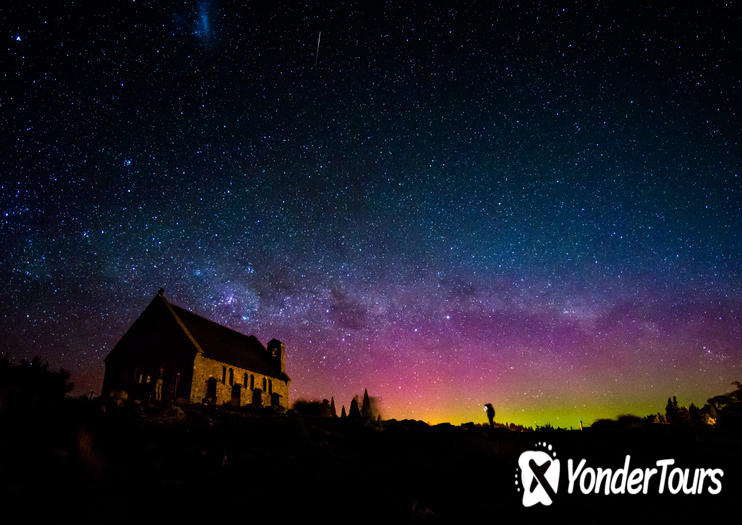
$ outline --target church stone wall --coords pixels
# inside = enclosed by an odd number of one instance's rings
[[[231,402],[233,387],[230,383],[230,368],[233,372],[233,383],[241,385],[240,394],[240,406],[252,404],[253,391],[250,387],[250,375],[254,376],[254,388],[262,390],[262,406],[271,406],[271,396],[267,387],[263,391],[263,378],[268,385],[268,381],[272,381],[272,391],[280,396],[279,403],[283,408],[288,408],[288,383],[284,381],[227,364],[198,354],[194,361],[193,376],[191,386],[191,403],[202,403],[207,396],[207,385],[210,378],[214,378],[216,382],[216,404],[219,405]],[[248,381],[247,388],[244,387],[244,373],[248,373]],[[223,367],[226,367],[226,374],[223,374]]]

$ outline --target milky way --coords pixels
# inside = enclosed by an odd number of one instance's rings
[[[136,2],[2,6],[4,48],[0,204],[2,319],[5,351],[20,358],[35,355],[71,370],[79,393],[100,389],[104,357],[161,286],[172,302],[266,341],[274,337],[285,340],[292,399],[334,397],[339,406],[365,387],[380,398],[385,417],[483,422],[482,404],[493,402],[499,420],[568,426],[629,412],[641,415],[662,410],[669,394],[688,404],[730,389],[742,366],[742,181],[740,177],[741,19],[733,8],[666,9],[551,8],[525,2],[517,6],[480,5],[452,10],[416,5],[350,3],[330,10],[280,2],[259,8],[238,2]],[[321,55],[314,50],[321,31]]]

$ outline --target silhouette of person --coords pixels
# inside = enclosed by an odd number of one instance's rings
[[[486,405],[485,403],[485,411],[486,411],[490,426],[494,426],[495,409],[491,403],[487,403]]]

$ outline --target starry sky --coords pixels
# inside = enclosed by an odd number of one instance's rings
[[[264,341],[277,337],[286,343],[292,399],[334,397],[339,407],[365,387],[380,400],[383,416],[441,422],[486,421],[482,403],[493,402],[499,421],[568,426],[625,413],[647,414],[663,410],[668,395],[699,404],[742,379],[742,181],[741,177],[742,23],[738,2],[703,2],[694,10],[626,3],[462,2],[454,10],[419,2],[242,2],[222,0],[78,2],[5,2],[0,10],[2,60],[0,94],[0,317],[3,351],[19,358],[37,355],[71,371],[79,393],[101,390],[103,358],[162,286],[168,300]]]

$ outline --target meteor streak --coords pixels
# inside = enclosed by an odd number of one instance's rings
[[[318,56],[321,39],[321,30],[318,34],[317,44],[316,49],[315,58],[315,62],[314,67],[316,67],[317,66]]]

